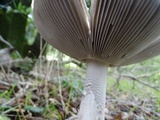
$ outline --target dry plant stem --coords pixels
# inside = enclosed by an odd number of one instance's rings
[[[102,63],[95,61],[88,61],[87,65],[86,76],[84,89],[85,93],[85,97],[83,99],[81,103],[80,108],[78,115],[78,120],[104,120],[105,105],[106,89],[106,83],[107,71],[107,67]]]
[[[40,72],[39,70],[41,76],[42,74],[42,52],[41,52],[40,52],[39,59],[39,64]],[[40,38],[40,51],[43,51],[42,50],[43,48],[43,44],[42,46],[43,42],[41,35]]]
[[[65,111],[66,110],[65,103],[63,100],[62,91],[62,89],[60,77],[60,62],[62,58],[61,54],[62,53],[58,52],[58,57],[57,55],[58,59],[57,64],[58,73],[58,77],[59,89],[59,94],[62,106],[62,109]]]

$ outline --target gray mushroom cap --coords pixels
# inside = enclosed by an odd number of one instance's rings
[[[131,64],[139,62],[153,57],[160,54],[160,49],[159,51],[160,43],[160,0],[91,0],[91,7],[89,12],[84,0],[33,0],[33,14],[37,28],[44,39],[54,47],[69,56],[81,61],[85,61],[89,59],[92,59],[100,61],[110,66],[118,66]]]

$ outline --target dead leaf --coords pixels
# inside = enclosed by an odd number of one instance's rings
[[[114,117],[114,120],[122,120],[122,114],[121,113],[117,115]]]

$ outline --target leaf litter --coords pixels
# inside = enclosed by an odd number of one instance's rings
[[[82,94],[82,90],[83,86],[81,87],[76,87],[83,83],[82,81],[81,74],[74,72],[76,74],[74,77],[69,75],[65,75],[66,69],[60,68],[60,76],[57,75],[58,70],[55,62],[51,71],[50,75],[46,75],[48,74],[46,65],[47,63],[42,64],[42,70],[37,69],[38,65],[35,65],[33,69],[26,74],[21,73],[17,73],[10,68],[9,71],[1,69],[0,74],[0,120],[3,118],[3,120],[77,120],[77,115]],[[152,97],[136,96],[136,94],[130,92],[124,93],[114,89],[107,92],[106,100],[105,119],[108,120],[160,120],[160,106],[158,106],[156,97]],[[61,94],[59,88],[58,77],[61,79]],[[74,81],[78,81],[79,82],[73,85]],[[65,103],[62,106],[62,100]],[[78,71],[83,73],[84,70]]]

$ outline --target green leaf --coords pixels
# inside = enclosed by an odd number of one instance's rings
[[[91,4],[91,0],[86,0],[87,7],[90,8]]]
[[[25,110],[28,110],[35,113],[42,113],[43,111],[43,109],[38,107],[30,106],[25,106]]]
[[[2,35],[2,37],[14,46],[21,54],[23,56],[27,54],[27,50],[28,44],[27,40],[25,38],[25,32],[27,21],[27,16],[25,14],[18,12],[13,12],[13,11],[9,13],[0,14],[0,26],[1,24],[0,31],[0,35]],[[3,48],[7,46],[3,43],[0,43],[0,48]]]
[[[0,115],[0,120],[11,120],[11,119],[5,116]]]

